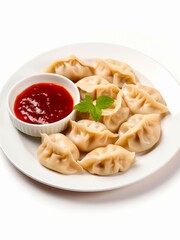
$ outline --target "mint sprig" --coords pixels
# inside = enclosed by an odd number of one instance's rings
[[[90,95],[86,95],[85,98],[85,100],[74,106],[74,109],[81,112],[89,112],[92,117],[96,122],[99,121],[102,113],[102,109],[104,109],[108,108],[112,105],[114,101],[115,100],[110,97],[105,95],[100,96],[96,99],[96,103],[94,106],[93,101],[93,100],[91,96]]]

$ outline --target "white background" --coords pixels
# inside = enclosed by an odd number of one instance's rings
[[[45,239],[145,239],[180,239],[179,221],[180,209],[180,153],[173,158],[166,166],[152,176],[132,186],[114,191],[99,193],[76,193],[59,190],[48,187],[34,181],[25,176],[12,166],[0,149],[0,239],[4,240],[8,239]],[[152,57],[163,65],[180,81],[180,17],[178,0],[148,0],[126,0],[122,1],[109,0],[105,1],[91,0],[87,1],[77,0],[62,0],[40,1],[36,0],[26,1],[15,0],[13,1],[7,0],[0,3],[0,88],[20,66],[34,57],[48,50],[68,44],[82,42],[103,42],[116,43],[139,50]]]

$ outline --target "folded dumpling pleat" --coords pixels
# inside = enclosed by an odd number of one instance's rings
[[[77,146],[80,151],[88,152],[98,147],[106,146],[107,144],[114,143],[118,138],[118,134],[115,134],[108,130],[105,125],[99,122],[96,122],[92,120],[81,120],[77,122],[73,121],[70,121],[70,129],[66,136]]]
[[[106,79],[111,83],[115,84],[117,87],[122,88],[122,86],[125,84],[123,83],[130,84],[135,84],[138,82],[137,78],[132,69],[128,64],[120,62],[116,60],[110,59],[96,59],[93,64],[93,65],[95,69],[95,74],[103,77]]]
[[[136,85],[131,84],[129,85],[125,84],[122,89],[125,101],[128,106],[133,114],[149,114],[153,113],[162,114],[168,112],[168,109],[163,98],[159,92],[155,89],[147,86],[141,85],[140,84]]]
[[[130,112],[129,109],[124,102],[121,90],[119,90],[119,92],[117,96],[114,100],[114,102],[111,106],[110,108],[104,109],[102,111],[102,115],[101,120],[104,125],[112,132],[117,132],[121,124],[127,120],[129,116]]]
[[[51,73],[55,73],[61,75],[62,75],[68,78],[74,82],[75,82],[81,79],[82,78],[93,75],[94,73],[94,68],[91,66],[78,59],[78,58],[74,56],[70,56],[70,57],[63,59],[58,60],[54,62],[49,66],[45,69],[45,72]]]
[[[146,115],[136,114],[132,116],[129,119],[121,125],[119,131],[119,138],[115,144],[116,144],[125,148],[130,151],[137,152],[141,152],[146,151],[152,148],[159,140],[161,135],[160,116],[159,114],[148,114]]]
[[[118,87],[113,84],[109,83],[107,80],[100,76],[95,76],[92,76],[84,78],[77,82],[76,85],[78,88],[80,93],[81,99],[82,100],[86,99],[85,98],[85,95],[87,95],[91,96],[93,100],[97,99],[100,96],[104,95],[108,96],[112,98],[116,98],[120,90]]]
[[[44,166],[50,169],[63,174],[72,174],[80,172],[82,172],[82,167],[78,164],[77,160],[78,162],[80,155],[79,151],[73,142],[70,141],[67,137],[60,133],[56,133],[58,134],[46,135],[48,134],[42,134],[42,142],[38,149],[37,153],[37,157],[40,163]]]
[[[129,169],[129,168],[132,164],[134,162],[135,154],[135,153],[127,151],[127,150],[119,146],[112,144],[110,144],[105,147],[96,148],[96,149],[88,153],[79,163],[82,167],[90,173],[92,174],[101,175],[110,175],[115,174],[119,172],[123,172]]]

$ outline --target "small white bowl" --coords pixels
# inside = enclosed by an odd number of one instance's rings
[[[24,90],[30,86],[37,83],[49,82],[56,83],[64,87],[71,95],[74,101],[74,105],[78,104],[80,101],[80,95],[78,89],[74,83],[70,80],[63,76],[61,76],[56,74],[44,73],[40,73],[42,74],[37,74],[29,76],[26,78],[16,83],[10,90],[8,94],[8,110],[10,118],[13,124],[17,129],[26,134],[31,136],[40,137],[40,133],[45,133],[49,134],[61,132],[66,129],[66,128],[68,124],[69,120],[74,120],[76,112],[74,110],[66,117],[56,122],[48,124],[31,124],[24,122],[20,120],[15,116],[13,108],[14,108],[14,103],[17,96],[19,94]]]

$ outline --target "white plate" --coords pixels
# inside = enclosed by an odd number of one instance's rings
[[[107,190],[123,187],[143,179],[158,170],[170,160],[178,150],[180,145],[180,98],[180,88],[178,84],[169,72],[158,63],[152,59],[139,52],[122,46],[102,43],[85,43],[79,44],[71,45],[52,50],[37,57],[23,66],[7,81],[0,94],[0,145],[10,161],[16,167],[25,174],[34,179],[42,183],[55,187],[68,190],[77,191],[91,192]],[[147,154],[137,156],[135,165],[125,173],[112,176],[104,177],[94,176],[87,173],[76,175],[62,175],[55,172],[51,171],[40,165],[36,158],[36,152],[40,143],[40,139],[29,137],[21,133],[13,127],[9,118],[6,105],[7,99],[7,92],[14,83],[23,78],[31,74],[42,72],[44,68],[56,59],[73,54],[80,58],[90,59],[95,57],[106,58],[114,58],[127,63],[133,67],[140,80],[147,84],[151,84],[161,92],[166,101],[171,114],[164,118],[162,122],[162,128],[163,134],[160,143],[157,147]]]

